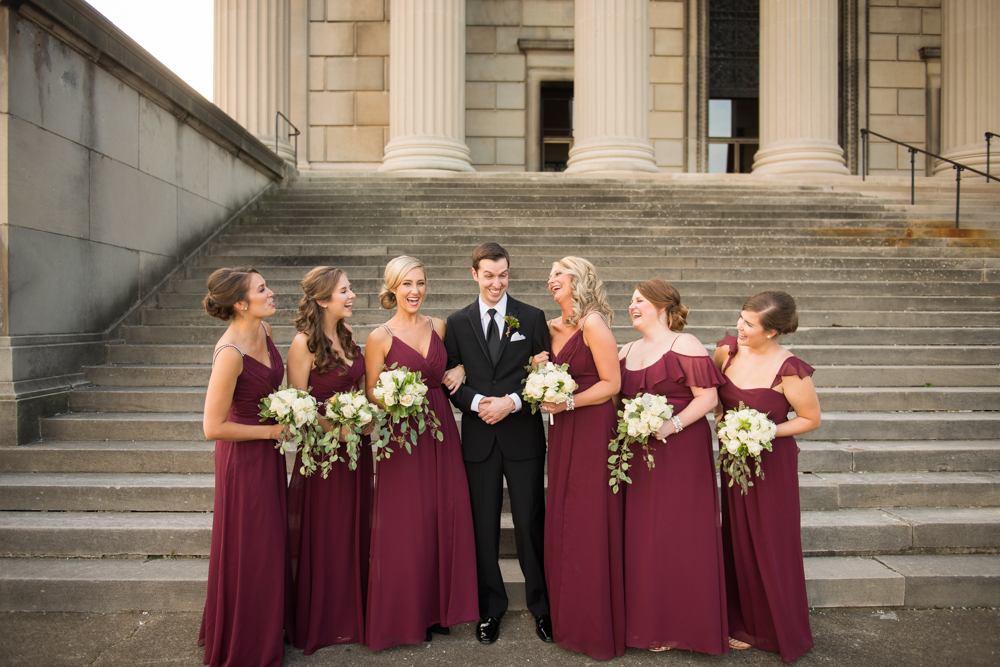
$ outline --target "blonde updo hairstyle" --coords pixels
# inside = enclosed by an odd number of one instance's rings
[[[570,276],[570,282],[573,304],[573,312],[566,320],[566,324],[571,327],[575,327],[587,313],[595,311],[604,315],[608,325],[612,324],[614,313],[608,302],[606,291],[602,281],[598,278],[594,265],[587,260],[579,257],[567,256],[552,265],[561,267],[564,273]]]
[[[774,331],[779,335],[789,334],[797,331],[798,321],[795,301],[791,295],[783,291],[772,290],[759,293],[751,297],[744,303],[742,310],[757,313],[760,318],[760,324],[764,331]]]
[[[248,298],[251,276],[259,273],[253,266],[241,266],[233,268],[219,268],[210,275],[206,282],[207,294],[203,299],[202,304],[208,314],[224,321],[229,321],[236,316],[235,304]]]
[[[415,268],[422,269],[426,281],[426,268],[422,261],[414,257],[403,255],[390,260],[384,271],[384,281],[379,296],[380,305],[385,309],[391,309],[397,307],[397,302],[394,292],[399,286],[407,274]]]
[[[669,282],[659,279],[652,279],[636,285],[636,290],[649,302],[665,315],[665,325],[671,330],[677,332],[683,331],[686,324],[686,318],[689,313],[689,308],[682,304],[680,295],[676,288]]]
[[[293,321],[297,330],[307,335],[307,349],[315,355],[314,362],[317,371],[322,374],[332,369],[339,369],[346,373],[347,363],[338,351],[334,350],[331,341],[326,335],[324,326],[325,310],[317,301],[330,299],[341,279],[345,274],[343,270],[328,266],[320,266],[309,271],[300,283],[303,293],[298,306],[298,316]],[[335,333],[348,359],[356,360],[359,349],[343,318],[342,319],[337,322]]]

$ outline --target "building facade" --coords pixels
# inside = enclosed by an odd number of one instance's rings
[[[730,172],[843,175],[860,172],[862,127],[982,170],[986,169],[986,131],[1000,131],[1000,2],[994,0],[216,0],[215,102],[271,146],[275,144],[275,112],[282,111],[301,131],[296,161],[301,169],[364,170]],[[868,157],[869,174],[900,175],[910,172],[908,149],[873,138]],[[917,155],[918,174],[951,173],[949,164],[929,164]],[[279,153],[292,157],[283,120],[277,138]]]

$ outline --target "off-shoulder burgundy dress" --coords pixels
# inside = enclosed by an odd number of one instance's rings
[[[377,462],[366,631],[366,644],[374,651],[397,645],[422,643],[428,628],[436,623],[445,627],[478,619],[476,555],[469,493],[459,435],[451,407],[441,387],[447,361],[444,344],[433,330],[426,359],[395,335],[385,361],[387,367],[396,363],[423,374],[429,407],[440,420],[444,441],[436,441],[428,428],[408,455],[404,447],[394,444],[391,457]]]
[[[641,457],[642,443],[631,445],[634,456],[629,473],[632,483],[625,488],[624,558],[626,618],[626,646],[646,649],[668,647],[717,654],[729,652],[718,491],[711,427],[704,417],[667,438],[666,444],[651,438],[655,466],[651,471]],[[709,356],[689,356],[670,350],[650,366],[637,370],[628,370],[625,359],[621,359],[622,395],[627,400],[648,393],[667,397],[676,416],[695,398],[690,387],[715,388],[726,382]]]
[[[623,500],[621,494],[614,494],[609,486],[608,445],[617,429],[617,413],[611,399],[602,404],[582,407],[556,414],[548,435],[548,483],[544,549],[545,576],[548,588],[554,639],[560,646],[600,660],[610,659],[625,652],[625,613],[623,563]],[[600,380],[591,350],[584,344],[582,327],[573,334],[553,360],[555,364],[569,363],[569,372],[579,386],[577,393],[588,389]]]
[[[762,452],[761,460],[762,479],[756,479],[744,497],[738,484],[728,487],[729,477],[723,472],[723,494],[722,515],[729,630],[731,636],[761,649],[780,652],[783,662],[791,662],[812,648],[813,640],[810,627],[801,542],[800,507],[797,460],[798,448],[793,436],[774,438],[771,452]],[[774,390],[785,376],[810,377],[815,369],[793,355],[785,360],[769,388],[741,389],[729,381],[719,389],[720,400],[725,410],[738,408],[740,402],[767,415],[776,425],[787,421],[790,405],[783,394]],[[723,368],[723,374],[737,351],[737,338],[728,335],[717,346],[728,346],[728,357]]]
[[[335,462],[326,479],[318,472],[306,477],[301,474],[301,454],[297,455],[288,493],[288,526],[292,560],[294,603],[293,642],[308,655],[325,646],[363,641],[371,530],[373,463],[370,449],[366,446],[360,450],[356,471],[350,470],[346,462]],[[325,374],[312,369],[308,378],[312,394],[320,405],[336,393],[355,391],[365,371],[364,358],[360,353],[347,369],[330,368]]]
[[[233,667],[267,667],[280,665],[283,657],[283,624],[286,600],[287,553],[286,536],[286,465],[273,440],[231,442],[218,440],[215,449],[215,493],[207,594],[198,643],[205,648],[204,665]],[[270,368],[250,356],[243,356],[243,369],[236,382],[228,421],[248,425],[261,425],[259,402],[279,387],[284,376],[284,364],[269,335],[267,341]]]

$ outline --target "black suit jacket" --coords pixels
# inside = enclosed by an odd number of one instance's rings
[[[496,441],[504,456],[512,460],[523,460],[543,456],[545,452],[544,431],[540,412],[533,414],[528,404],[522,400],[522,409],[493,425],[486,424],[471,408],[474,395],[503,396],[513,393],[522,394],[527,373],[525,367],[533,356],[542,351],[552,351],[548,328],[543,311],[514,299],[508,294],[506,315],[512,315],[519,321],[520,327],[508,335],[507,326],[501,333],[501,349],[495,367],[489,356],[480,315],[478,298],[470,305],[448,316],[445,340],[449,368],[461,364],[465,367],[466,381],[450,399],[462,412],[462,444],[464,461],[480,462],[488,457]],[[511,340],[515,333],[524,336],[524,340]]]

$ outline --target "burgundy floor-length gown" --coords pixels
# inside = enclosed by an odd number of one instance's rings
[[[326,479],[318,472],[306,477],[301,474],[301,454],[297,455],[288,491],[288,525],[292,560],[294,603],[293,643],[308,655],[325,646],[363,641],[368,578],[373,478],[373,464],[370,448],[366,446],[360,450],[356,470],[350,470],[346,461],[334,463]],[[323,374],[313,368],[308,379],[312,394],[320,405],[336,393],[355,391],[365,371],[364,358],[360,353],[347,369],[332,368]],[[346,453],[342,445],[341,452],[346,460]]]
[[[744,497],[738,484],[728,487],[729,477],[723,472],[723,496],[722,513],[729,630],[731,636],[761,649],[780,652],[783,662],[791,662],[812,648],[813,640],[810,627],[801,542],[800,507],[797,458],[798,450],[794,437],[774,438],[771,452],[762,452],[761,460],[762,479],[756,479]],[[719,389],[721,403],[726,410],[738,408],[740,402],[767,415],[776,425],[787,421],[790,406],[783,394],[774,390],[784,376],[810,377],[814,371],[811,366],[793,356],[786,359],[769,388],[741,389],[729,381]],[[738,344],[735,337],[728,336],[717,344],[729,347],[725,370],[736,353]]]
[[[280,666],[283,656],[283,623],[286,607],[288,565],[286,537],[286,466],[272,439],[239,442],[217,441],[215,451],[215,493],[207,594],[198,644],[205,647],[204,664],[221,667]],[[243,369],[237,380],[227,421],[249,425],[261,425],[259,402],[279,387],[284,376],[284,364],[269,335],[267,341],[270,368],[250,356],[243,356]]]
[[[421,373],[428,390],[429,407],[441,422],[444,441],[433,439],[429,427],[408,455],[404,447],[392,443],[392,456],[377,463],[365,643],[373,650],[423,642],[427,628],[436,623],[446,627],[479,619],[475,544],[468,487],[459,436],[452,409],[441,387],[447,360],[444,344],[434,331],[426,358],[395,336],[385,360],[387,367],[395,363]]]
[[[545,572],[549,595],[554,638],[560,646],[600,660],[610,659],[625,652],[625,613],[623,567],[623,499],[621,494],[614,494],[609,485],[608,446],[616,430],[617,416],[613,400],[598,405],[581,407],[556,414],[548,435],[548,483],[544,551]],[[579,386],[578,393],[596,384],[600,379],[591,351],[583,342],[582,324],[552,361],[556,364],[569,363],[569,372]]]
[[[728,653],[728,635],[718,487],[710,424],[703,417],[667,438],[666,443],[651,439],[655,466],[651,471],[642,457],[642,442],[631,445],[634,456],[629,474],[633,483],[625,488],[624,558],[626,619],[625,645],[645,649],[662,647],[679,648],[711,654]],[[688,356],[670,350],[650,366],[637,370],[628,370],[625,359],[621,359],[622,398],[633,399],[638,393],[666,396],[676,416],[695,399],[690,387],[718,387],[726,382],[709,356]]]

